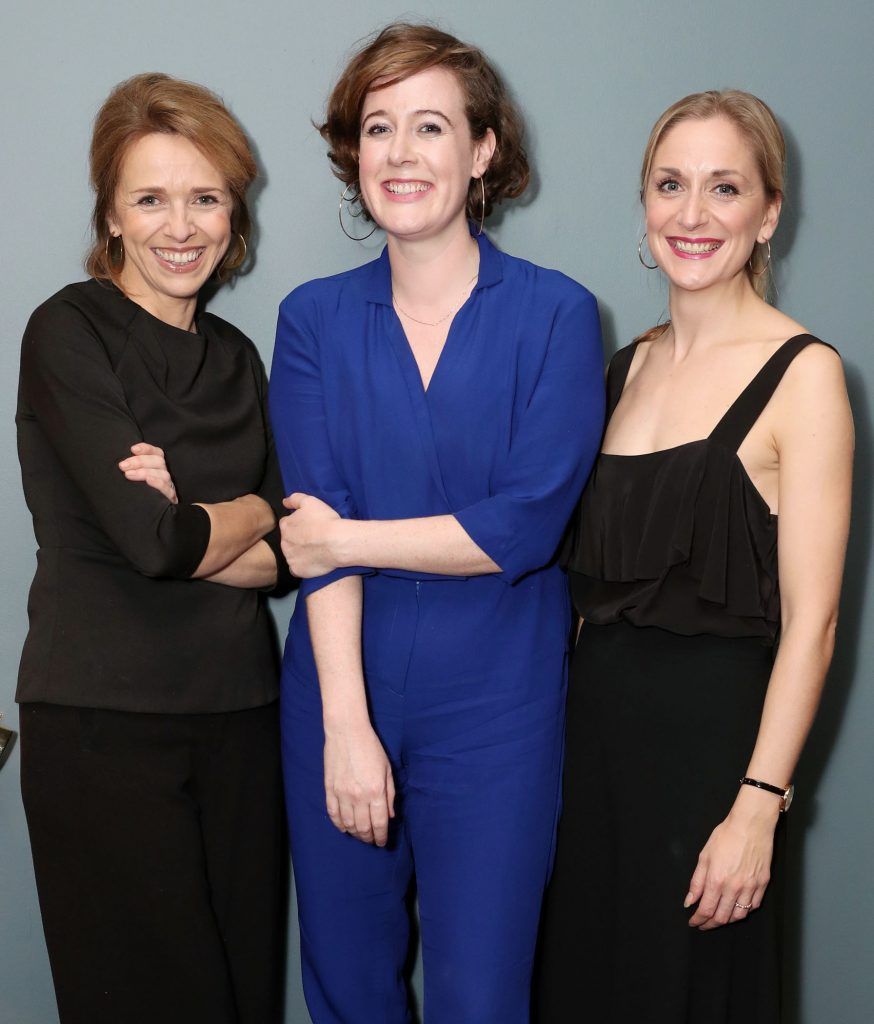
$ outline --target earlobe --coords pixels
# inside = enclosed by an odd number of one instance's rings
[[[115,217],[114,203],[112,203],[105,217],[105,222],[110,235],[114,237],[121,237],[121,229],[118,222]]]

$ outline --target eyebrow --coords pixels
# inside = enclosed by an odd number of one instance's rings
[[[142,187],[129,190],[132,194],[161,194],[167,191],[163,186],[153,186],[151,187]],[[224,187],[220,185],[215,185],[211,186],[202,186],[191,189],[191,193],[196,195],[205,194],[212,192],[220,192],[224,193],[226,191]]]
[[[438,110],[424,108],[426,109],[418,109],[412,112],[414,116],[430,115],[439,117],[445,121],[450,127],[454,127],[450,118],[444,113]],[[382,109],[368,113],[362,120],[362,127],[371,117],[389,117],[388,112]]]
[[[736,177],[748,181],[749,179],[738,170],[726,168],[717,168],[709,172],[709,177]],[[682,177],[683,173],[680,169],[671,167],[660,167],[654,169],[655,173],[666,173],[673,176]]]
[[[452,127],[452,122],[449,117],[442,112],[442,111],[430,109],[422,109],[414,111],[415,116],[428,115],[437,116],[443,119]]]

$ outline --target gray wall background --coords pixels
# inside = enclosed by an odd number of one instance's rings
[[[798,774],[799,797],[789,821],[796,845],[792,873],[790,991],[794,1024],[864,1024],[874,1006],[872,748],[871,464],[874,367],[871,345],[874,134],[872,130],[874,10],[867,0],[846,0],[828,5],[802,0],[675,1],[643,5],[631,0],[548,0],[533,7],[518,0],[478,5],[452,0],[404,9],[391,0],[320,0],[188,1],[153,0],[146,5],[90,0],[35,0],[26,6],[4,0],[0,60],[4,102],[2,114],[3,344],[0,348],[0,558],[4,574],[0,622],[0,713],[17,729],[14,684],[26,624],[25,601],[35,562],[31,521],[21,496],[13,427],[19,338],[31,309],[68,281],[81,279],[89,210],[86,158],[90,121],[112,84],[140,70],[160,70],[206,84],[222,94],[256,143],[262,169],[256,204],[260,235],[254,271],[218,295],[211,307],[249,333],[269,361],[277,303],[295,284],[372,258],[378,239],[358,247],[341,236],[336,217],[338,191],[310,118],[319,116],[330,86],[352,42],[397,16],[430,19],[485,48],[507,76],[527,116],[537,180],[528,201],[497,217],[491,232],[505,250],[562,270],[588,285],[599,297],[610,352],[664,313],[665,288],[636,261],[641,218],[635,195],[638,162],[650,125],[666,105],[692,90],[728,86],[750,89],[770,102],[786,129],[790,147],[789,195],[774,249],[780,305],[844,354],[858,432],[857,490],[838,653],[818,722]],[[18,790],[18,750],[0,773],[0,1023],[57,1024]],[[308,1021],[300,991],[294,923],[289,936],[288,1022]],[[281,629],[291,609],[287,601],[274,607]]]

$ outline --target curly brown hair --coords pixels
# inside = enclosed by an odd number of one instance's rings
[[[429,68],[442,67],[454,73],[464,93],[466,114],[473,140],[482,140],[489,128],[493,129],[497,145],[483,181],[485,196],[485,208],[479,180],[473,178],[468,191],[467,216],[477,222],[506,198],[516,198],[524,192],[530,180],[530,169],[524,146],[524,127],[520,113],[496,70],[480,50],[430,25],[395,22],[365,40],[346,65],[329,98],[325,122],[317,127],[330,147],[328,155],[337,179],[358,191],[358,165],[361,113],[366,95],[371,89],[393,85]],[[361,198],[364,219],[372,219]]]
[[[231,226],[233,233],[243,239],[243,244],[232,245],[234,251],[223,259],[218,276],[223,281],[241,266],[245,258],[251,227],[251,218],[246,199],[247,189],[257,175],[257,166],[247,138],[242,128],[217,95],[202,86],[160,73],[143,73],[121,82],[111,92],[95,118],[90,149],[90,177],[95,196],[92,220],[94,243],[86,258],[85,269],[95,279],[116,280],[124,264],[124,258],[114,258],[108,220],[112,211],[123,162],[131,146],[141,138],[152,133],[177,134],[189,140],[226,179],[233,203]]]

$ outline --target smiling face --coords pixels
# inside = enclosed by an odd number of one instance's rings
[[[370,214],[389,236],[406,240],[433,238],[449,230],[465,229],[465,207],[471,178],[480,178],[485,171],[495,147],[494,133],[489,129],[481,140],[472,140],[461,86],[453,73],[438,67],[422,71],[398,83],[369,91],[363,104],[358,168],[361,191]]]
[[[123,161],[113,212],[108,221],[111,234],[123,240],[125,260],[117,282],[124,293],[158,318],[174,323],[192,316],[197,294],[224,256],[230,240],[233,203],[225,179],[192,143],[180,135],[152,132],[132,144]]]
[[[645,193],[647,241],[654,258],[674,286],[690,290],[699,290],[745,277],[745,267],[756,243],[768,241],[776,228],[780,207],[780,198],[770,199],[766,193],[751,148],[733,123],[723,116],[704,119],[690,119],[678,123],[664,136],[655,151]]]

